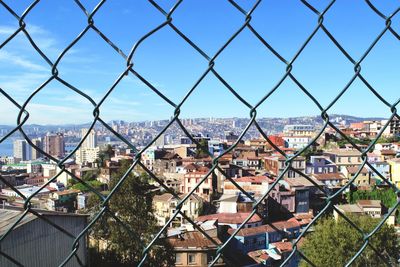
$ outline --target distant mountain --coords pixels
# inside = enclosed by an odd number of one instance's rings
[[[289,117],[286,118],[282,117],[266,117],[258,118],[257,121],[272,122],[277,122],[275,123],[283,122],[291,124],[318,124],[323,123],[323,119],[318,115],[313,116],[309,116]],[[331,122],[342,121],[346,121],[347,124],[355,122],[359,122],[367,120],[383,120],[388,118],[378,117],[358,117],[349,115],[337,114],[330,114],[329,117]],[[50,125],[28,124],[23,125],[24,129],[30,129],[37,128],[41,129],[45,128],[50,130],[60,128],[66,129],[77,128],[88,128],[91,124],[89,121],[88,123],[76,124],[68,124]],[[240,118],[237,117],[233,118],[212,118],[218,120],[229,120],[248,121],[250,118]],[[16,126],[10,125],[0,125],[0,129],[11,129]],[[123,123],[125,124],[129,122],[118,120],[115,120],[108,122],[109,124],[118,123]],[[211,118],[191,118],[195,121],[203,121],[208,120]],[[142,123],[150,120],[140,121],[134,123]],[[153,122],[167,121],[165,120],[156,120]]]

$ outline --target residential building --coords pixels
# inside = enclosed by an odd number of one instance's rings
[[[252,194],[259,195],[263,195],[269,189],[269,185],[273,183],[274,180],[265,176],[244,176],[246,177],[237,178],[233,178],[231,179],[238,184],[241,188],[247,192],[254,193]],[[225,179],[227,180],[224,180],[224,184],[223,188],[224,194],[232,195],[236,195],[240,194],[241,190],[239,190],[229,179]]]
[[[393,118],[390,123],[389,125],[390,133],[393,136],[400,136],[400,120],[397,118]]]
[[[5,165],[13,164],[17,163],[18,160],[13,156],[1,156],[0,159],[0,165],[4,164]]]
[[[77,209],[85,209],[87,206],[88,201],[89,197],[89,194],[87,193],[78,193],[77,198],[76,196],[77,202]]]
[[[286,167],[285,164],[286,158],[280,155],[274,155],[270,156],[264,157],[264,165],[265,169],[267,172],[275,177],[279,177],[282,174]],[[295,158],[294,158],[292,162],[292,168],[303,173],[305,173],[306,167],[306,162],[304,157],[300,156]],[[302,177],[298,173],[290,169],[282,176],[285,178],[293,178]]]
[[[371,181],[371,177],[370,172],[366,169],[368,168],[363,167],[360,172],[359,174],[354,181],[353,184],[357,186],[368,187],[372,185]],[[350,180],[354,178],[354,177],[357,173],[359,171],[359,167],[346,167],[343,171],[343,173],[346,177],[347,179],[345,180]]]
[[[161,195],[155,195],[153,199],[153,204],[154,214],[157,220],[158,225],[164,226],[167,222],[173,215],[176,211],[176,208],[180,200],[169,193],[165,193]],[[192,194],[184,203],[181,208],[181,212],[191,219],[193,220],[201,214],[204,200],[196,194]],[[182,214],[178,214],[175,219],[171,223],[171,227],[178,227],[187,222],[187,221]],[[186,196],[184,194],[179,195],[180,199],[184,198]]]
[[[231,227],[229,228],[237,229],[250,215],[249,211],[245,213],[241,212],[237,212],[239,213],[223,213],[211,214],[200,216],[194,221],[200,222],[217,221],[219,226],[221,226],[225,225]],[[244,226],[244,228],[250,228],[262,225],[262,219],[258,214],[254,214],[247,222]]]
[[[99,147],[80,147],[76,152],[76,163],[79,164],[85,164],[89,163],[92,164],[96,162],[99,159],[100,149]]]
[[[73,189],[69,189],[71,190],[56,191],[49,194],[49,197],[46,204],[46,208],[50,210],[56,211],[66,211],[71,212],[75,211],[77,207],[76,203],[77,201],[77,197],[80,192],[79,190]]]
[[[398,187],[400,187],[400,158],[396,158],[387,161],[390,166],[390,180]]]
[[[352,150],[338,149],[336,150],[332,150],[323,152],[324,155],[328,157],[337,166],[338,170],[338,171],[342,172],[344,171],[346,167],[354,167],[358,166],[362,164],[361,153],[356,150]]]
[[[36,160],[42,157],[42,155],[40,151],[35,149],[34,147],[31,147],[31,158],[32,160]],[[41,138],[35,138],[31,140],[33,144],[37,147],[41,149],[43,149],[42,142]]]
[[[311,137],[315,135],[315,127],[311,125],[285,125],[283,130],[283,134],[287,136],[307,136]]]
[[[293,218],[286,221],[281,221],[249,228],[244,228],[240,230],[235,236],[233,240],[229,245],[230,249],[237,251],[242,254],[247,254],[248,252],[263,249],[267,249],[271,243],[278,242],[284,239],[292,239],[298,237],[300,234],[300,224]],[[235,229],[228,229],[228,235],[232,235],[235,231]]]
[[[31,154],[29,150],[30,149],[30,145],[25,141],[27,140],[15,140],[13,144],[13,155],[17,162],[30,160]]]
[[[199,184],[209,171],[209,168],[205,167],[194,169],[187,172],[184,176],[183,182],[181,186],[181,192],[185,194],[189,193]],[[211,174],[196,188],[195,193],[204,199],[205,201],[210,202],[211,200],[211,196],[214,191],[214,187],[216,187],[216,177],[212,174]]]
[[[182,165],[182,158],[176,153],[163,149],[161,150],[156,150],[154,153],[154,158],[153,167],[152,171],[157,175],[163,175],[163,173],[173,173],[177,172],[176,168]]]
[[[274,266],[281,266],[285,262],[285,266],[290,267],[298,267],[301,259],[298,252],[293,255],[291,255],[293,251],[293,246],[292,242],[283,240],[282,241],[269,244],[268,248],[266,249],[252,251],[246,254],[255,262],[247,264],[246,263],[246,267],[251,267]],[[302,241],[296,244],[298,248],[302,246]],[[286,259],[290,257],[291,257],[287,262]]]
[[[362,215],[368,215],[372,217],[373,218],[380,218],[384,215],[385,209],[380,200],[360,200],[355,204],[351,204],[335,205],[336,208],[341,212],[345,214]],[[334,216],[336,220],[340,217],[340,216],[336,210],[334,210]]]
[[[199,267],[207,267],[214,259],[218,246],[222,244],[221,240],[218,237],[216,228],[206,231],[207,235],[215,241],[213,242],[201,233],[198,231],[190,231],[186,232],[173,236],[167,238],[167,240],[172,247],[175,255],[175,266],[180,267],[190,267],[194,266]],[[214,266],[220,267],[221,266],[226,266],[222,258],[220,258]]]
[[[65,146],[64,135],[61,133],[54,134],[48,133],[44,138],[43,144],[44,146],[44,151],[48,154],[52,156],[57,158],[61,158],[64,157],[65,153]]]
[[[379,176],[376,172],[369,168],[368,168],[370,172],[371,176],[371,179],[374,180],[375,183],[378,184],[384,183],[385,182],[381,179],[380,174],[382,176],[387,179],[390,180],[390,165],[388,162],[384,161],[377,161],[370,163],[372,166],[380,175]]]
[[[310,136],[300,136],[296,135],[294,136],[285,136],[281,137],[285,140],[285,147],[290,148],[295,150],[299,150],[305,147],[312,141],[312,137]]]
[[[273,188],[270,194],[271,199],[275,200],[275,203],[281,208],[283,212],[300,213],[308,213],[310,208],[310,188],[312,185],[309,181],[307,184],[303,176],[295,179],[285,179],[280,181],[277,186]]]
[[[332,173],[336,173],[337,171],[337,167],[328,157],[324,156],[311,156],[309,162],[307,162],[306,167],[306,173],[309,174],[313,174]]]
[[[336,173],[327,173],[311,174],[311,177],[320,182],[327,188],[333,190],[334,190],[341,187],[347,179],[344,175],[345,174],[338,172],[334,172]]]
[[[217,208],[217,213],[248,213],[253,211],[254,205],[254,201],[248,196],[243,193],[236,194],[223,194],[219,199],[214,202]],[[258,214],[265,218],[268,214],[268,209],[267,202],[268,198],[267,197],[258,205],[257,210]],[[258,199],[260,196],[253,196],[254,199]],[[250,195],[254,195],[250,192],[249,193]]]
[[[81,148],[93,148],[97,147],[97,134],[95,130],[93,128],[88,135],[83,143],[82,142]],[[86,128],[84,128],[82,129],[81,130],[81,135],[82,139],[88,132],[90,130]]]

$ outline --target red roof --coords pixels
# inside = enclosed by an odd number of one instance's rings
[[[169,238],[167,239],[170,244],[176,249],[181,248],[194,248],[192,247],[199,248],[216,248],[216,245],[210,240],[201,233],[196,231],[192,232],[187,232],[182,235],[181,238],[173,237],[175,238]],[[217,244],[222,244],[222,242],[216,237],[212,237]]]
[[[329,173],[313,174],[312,176],[318,180],[341,180],[345,179],[345,177],[342,173],[336,172],[338,173]]]
[[[295,228],[299,228],[300,226],[299,222],[295,219],[293,218],[286,221],[281,221],[265,225],[257,226],[259,227],[246,228],[242,229],[238,232],[237,236],[250,236],[268,232],[284,231],[282,230],[286,229]],[[236,229],[229,229],[228,232],[229,234],[233,234],[235,230]]]
[[[282,252],[291,252],[293,249],[293,244],[290,242],[276,242],[271,244],[273,245],[277,248]]]
[[[235,182],[245,182],[262,183],[273,183],[273,180],[271,179],[266,176],[246,176],[242,177],[234,179]]]
[[[195,220],[198,221],[203,222],[213,220],[218,220],[219,223],[234,224],[240,224],[244,222],[247,218],[250,214],[251,213],[220,213],[216,214],[212,214],[201,216],[200,216]],[[249,219],[248,223],[253,223],[260,222],[262,219],[259,215],[255,214]]]

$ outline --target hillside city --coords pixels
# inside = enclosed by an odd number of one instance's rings
[[[105,127],[97,124],[90,130],[88,125],[45,126],[33,125],[23,128],[33,144],[55,159],[62,159],[69,155],[79,143],[83,136],[88,136],[75,153],[63,162],[65,169],[61,169],[55,161],[43,155],[18,134],[13,135],[8,147],[0,147],[0,200],[3,207],[2,216],[16,217],[10,213],[23,209],[28,198],[32,209],[37,209],[44,216],[67,223],[77,223],[75,234],[79,234],[87,225],[95,213],[90,203],[94,193],[87,185],[106,196],[112,189],[112,179],[121,172],[122,166],[133,163],[138,152],[145,148],[140,157],[141,167],[135,167],[131,172],[139,176],[147,169],[164,185],[149,176],[152,211],[159,229],[167,224],[166,232],[161,237],[171,246],[176,266],[206,266],[213,261],[219,245],[235,235],[224,252],[240,266],[280,266],[292,252],[293,244],[304,231],[313,231],[313,227],[307,228],[308,224],[325,208],[327,196],[339,192],[339,196],[333,199],[335,208],[327,212],[337,221],[342,214],[368,216],[381,219],[387,217],[386,224],[394,226],[400,236],[400,216],[398,210],[388,214],[391,208],[386,198],[381,197],[394,190],[385,180],[400,188],[400,121],[396,119],[389,121],[377,118],[359,118],[337,115],[332,118],[333,125],[348,137],[360,150],[356,148],[332,127],[326,127],[318,138],[312,142],[323,128],[323,121],[318,117],[260,119],[259,124],[267,136],[268,141],[253,125],[240,141],[239,136],[248,123],[249,119],[225,118],[182,119],[182,124],[192,136],[187,136],[178,124],[174,123],[153,142],[154,138],[167,126],[169,120],[137,122],[112,121],[108,125],[133,145],[129,147]],[[101,250],[107,247],[108,240],[89,234],[87,244],[79,247],[79,253],[84,259],[89,246]],[[301,258],[297,254],[287,262],[288,266],[298,266]],[[226,258],[220,257],[214,266],[227,266]],[[1,126],[0,135],[5,136],[13,127]],[[218,168],[213,169],[213,160],[218,157]],[[295,154],[289,169],[285,164]],[[366,158],[362,158],[362,151],[368,149]],[[254,214],[254,202],[260,202]],[[371,142],[378,137],[377,143],[370,147]],[[183,198],[187,199],[182,205],[178,202]],[[351,186],[341,189],[352,180]],[[233,145],[233,149],[219,156]],[[296,245],[302,247],[303,238]],[[27,221],[35,220],[32,215]],[[58,214],[56,219],[50,214]]]

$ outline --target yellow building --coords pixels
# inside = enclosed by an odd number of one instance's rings
[[[386,161],[389,163],[390,167],[390,179],[395,185],[399,187],[400,185],[400,158],[396,158]]]

